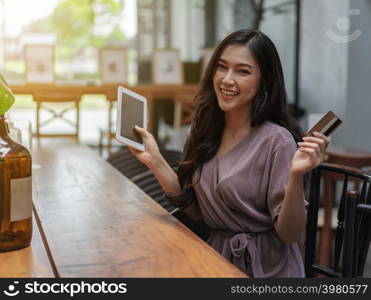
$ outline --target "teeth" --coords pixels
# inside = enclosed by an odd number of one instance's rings
[[[220,89],[222,93],[228,96],[235,96],[239,94],[239,92],[226,90],[222,88]]]

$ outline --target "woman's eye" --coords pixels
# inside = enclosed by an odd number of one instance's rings
[[[239,70],[240,73],[246,75],[251,74],[250,71],[249,71],[245,69],[243,69]]]
[[[222,64],[218,64],[218,69],[222,70],[226,70],[226,67],[223,65]]]

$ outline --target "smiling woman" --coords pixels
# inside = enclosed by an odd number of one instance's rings
[[[281,63],[276,48],[270,39],[258,30],[240,30],[229,35],[220,43],[209,63],[198,94],[195,99],[197,107],[182,161],[176,174],[163,159],[151,134],[143,129],[137,129],[144,139],[145,152],[133,151],[138,159],[148,166],[159,181],[166,194],[167,198],[173,205],[183,207],[185,212],[196,218],[202,218],[210,228],[209,244],[248,275],[254,277],[304,277],[304,270],[299,245],[305,227],[306,217],[303,187],[303,176],[320,163],[329,140],[319,133],[312,137],[302,137],[300,129],[287,110],[286,93]]]
[[[221,109],[229,114],[237,111],[246,115],[250,115],[250,112],[246,111],[251,105],[253,99],[257,93],[260,81],[260,70],[253,57],[251,54],[250,50],[243,46],[237,45],[231,45],[226,48],[219,60],[213,80],[214,88],[218,100],[218,104]]]

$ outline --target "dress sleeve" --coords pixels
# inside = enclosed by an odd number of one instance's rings
[[[176,207],[179,207],[184,208],[191,204],[196,197],[195,195],[192,187],[186,187],[188,188],[184,188],[179,192],[173,193],[175,192],[169,192],[165,193],[165,199],[171,204]]]
[[[273,154],[270,168],[268,189],[267,194],[268,209],[272,218],[273,222],[275,222],[279,214],[285,194],[287,188],[288,182],[291,166],[291,162],[294,155],[297,150],[296,142],[292,141],[289,141],[278,148]],[[301,200],[307,204],[304,198],[304,192]]]
[[[177,192],[165,192],[164,195],[165,199],[172,205],[176,207],[181,207],[182,209],[185,208],[191,204],[196,198],[194,191],[192,187],[184,187],[181,191]],[[189,134],[188,132],[188,136],[184,146],[180,162],[181,161],[185,158],[184,157],[189,145]]]

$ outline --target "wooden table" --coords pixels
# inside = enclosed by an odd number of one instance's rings
[[[35,220],[35,216],[33,216],[33,236],[31,246],[20,250],[0,253],[0,277],[55,277],[53,271],[52,267],[50,262],[38,228]]]
[[[112,103],[117,100],[117,89],[119,85],[115,84],[95,85],[80,85],[34,84],[24,84],[20,85],[11,85],[10,87],[14,94],[25,94],[32,95],[34,100],[39,105],[42,101],[51,102],[59,102],[63,101],[63,94],[70,99],[81,99],[81,95],[94,94],[104,94],[109,102],[109,109],[108,124],[110,129],[111,119]],[[153,113],[154,107],[153,102],[157,99],[173,99],[182,94],[192,95],[196,95],[199,86],[194,84],[176,85],[153,85],[153,84],[130,86],[123,84],[122,86],[126,87],[131,90],[146,97],[148,101],[149,122],[148,126],[151,130],[153,127]]]
[[[247,277],[195,235],[135,185],[90,149],[77,145],[56,144],[54,140],[52,145],[39,145],[33,149],[33,163],[40,167],[33,170],[34,205],[41,222],[42,230],[45,234],[44,245],[35,225],[32,246],[22,250],[4,253],[0,253],[0,276],[31,277],[204,277]]]
[[[349,166],[359,168],[371,167],[371,152],[358,149],[350,147],[335,146],[331,146],[327,151],[327,161],[331,163],[335,163]]]

